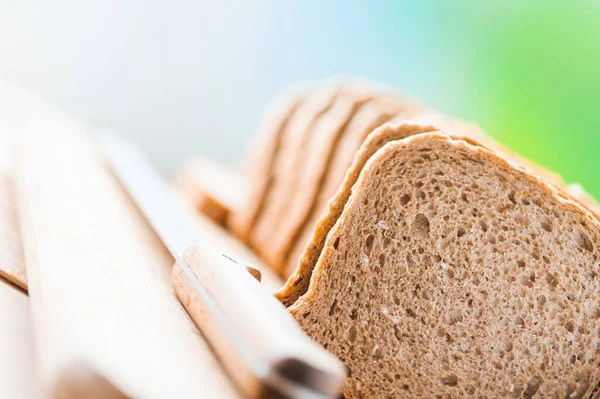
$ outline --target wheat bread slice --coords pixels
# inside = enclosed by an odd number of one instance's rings
[[[178,173],[175,179],[176,186],[183,195],[188,198],[195,207],[196,211],[206,216],[218,224],[224,226],[232,213],[236,209],[240,209],[246,189],[240,172],[230,167],[200,156],[193,156],[186,161]]]
[[[489,397],[544,398],[549,397],[596,398],[600,391],[600,260],[600,223],[591,213],[558,190],[486,148],[438,133],[417,135],[384,145],[365,165],[342,214],[330,233],[311,279],[309,290],[289,310],[308,334],[345,362],[351,372],[343,391],[347,398],[372,397]]]
[[[257,137],[252,143],[249,157],[244,167],[245,193],[241,202],[236,209],[232,211],[227,219],[227,226],[240,240],[247,242],[250,237],[250,233],[262,209],[269,188],[273,181],[275,173],[274,168],[276,156],[282,146],[283,136],[291,117],[301,106],[311,90],[307,84],[301,84],[293,87],[278,97],[269,104],[262,118]]]
[[[364,140],[344,178],[342,184],[338,186],[338,191],[333,195],[317,221],[313,226],[309,237],[303,242],[304,247],[297,259],[296,267],[289,265],[289,277],[281,290],[276,293],[276,297],[281,300],[284,305],[289,306],[305,293],[309,285],[310,277],[318,259],[328,233],[342,212],[346,202],[350,195],[352,187],[358,178],[360,172],[368,160],[377,150],[388,142],[405,138],[412,135],[443,129],[457,135],[470,137],[490,145],[495,144],[477,125],[450,118],[435,111],[410,108],[405,114],[400,114],[394,117],[389,123],[376,129]],[[412,115],[414,119],[407,121],[406,116]]]
[[[352,188],[358,179],[361,171],[369,159],[383,146],[390,141],[399,140],[413,135],[439,130],[434,125],[420,124],[407,120],[398,124],[387,123],[379,127],[369,134],[356,153],[350,167],[346,172],[344,179],[334,196],[330,199],[320,218],[312,230],[312,237],[305,245],[304,251],[298,260],[297,266],[282,288],[274,295],[286,306],[290,306],[304,294],[308,288],[311,276],[319,258],[329,232],[339,218],[350,195]]]
[[[421,112],[421,107],[397,96],[379,96],[359,109],[352,117],[341,136],[331,156],[331,160],[324,176],[323,181],[309,210],[309,215],[302,222],[298,230],[297,235],[292,242],[293,247],[287,255],[286,266],[283,276],[287,278],[294,272],[306,245],[312,236],[313,228],[316,224],[330,199],[334,196],[344,179],[346,172],[351,165],[356,153],[369,133],[394,117],[404,117],[409,118]]]
[[[269,250],[270,244],[277,228],[277,224],[286,210],[288,193],[295,192],[295,187],[297,183],[303,157],[312,132],[318,121],[329,109],[340,93],[342,85],[338,82],[330,82],[330,83],[319,86],[310,94],[306,98],[298,109],[292,116],[286,125],[281,137],[281,144],[277,153],[272,171],[271,182],[265,195],[261,209],[250,232],[249,241],[251,247],[273,267],[274,265],[269,262],[271,258]]]

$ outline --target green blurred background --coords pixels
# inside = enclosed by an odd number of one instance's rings
[[[598,161],[600,154],[600,2],[585,1],[481,2],[426,2],[416,7],[421,22],[427,26],[431,48],[437,48],[438,53],[430,57],[436,68],[448,68],[453,76],[448,77],[453,82],[438,82],[427,90],[447,91],[443,94],[420,92],[436,106],[452,115],[478,122],[485,130],[512,149],[549,168],[560,173],[567,182],[578,182],[596,197],[600,198],[600,169]],[[392,26],[395,15],[402,14],[402,6],[395,6],[393,10],[380,10],[379,18]],[[391,36],[388,48],[393,48]]]
[[[388,83],[423,103],[456,117],[478,122],[488,132],[514,150],[558,172],[569,182],[577,181],[599,198],[600,188],[596,159],[600,154],[600,1],[591,1],[360,1],[328,2],[312,0],[293,2],[248,0],[235,2],[191,1],[160,2],[143,0],[90,2],[75,0],[23,0],[0,3],[0,71],[6,76],[93,125],[129,135],[140,141],[164,170],[173,172],[185,156],[196,151],[226,161],[239,161],[256,127],[262,110],[269,100],[291,83],[343,74],[358,75]]]
[[[561,173],[566,181],[578,181],[598,198],[600,194],[600,179],[598,161],[600,154],[600,2],[553,1],[544,3],[544,7],[537,7],[532,4],[516,7],[494,7],[489,4],[465,11],[463,25],[455,30],[465,35],[464,43],[470,42],[468,47],[456,52],[464,55],[473,68],[471,87],[457,112],[468,118],[476,120],[503,143],[534,160]]]

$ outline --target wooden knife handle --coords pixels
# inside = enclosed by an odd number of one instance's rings
[[[325,398],[338,396],[346,373],[343,364],[307,336],[279,301],[263,288],[258,281],[230,258],[210,248],[191,246],[185,249],[182,258],[194,275],[189,277],[181,265],[175,264],[172,280],[175,292],[186,309],[213,347],[231,376],[249,397],[264,397],[266,389],[275,389],[283,397],[306,397]]]

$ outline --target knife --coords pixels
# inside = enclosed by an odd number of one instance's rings
[[[346,373],[342,363],[306,335],[280,302],[259,284],[257,270],[224,251],[195,225],[193,216],[180,202],[136,144],[120,136],[104,135],[99,138],[108,163],[126,191],[175,259],[172,275],[173,288],[178,298],[207,340],[237,387],[249,398],[294,398],[321,399],[339,397]]]

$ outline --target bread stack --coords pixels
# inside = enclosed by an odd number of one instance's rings
[[[226,218],[231,230],[246,241],[281,275],[290,278],[276,296],[284,303],[307,333],[346,363],[350,373],[344,389],[345,397],[538,397],[597,398],[600,390],[600,224],[593,203],[570,196],[558,177],[502,149],[475,126],[449,119],[359,82],[296,89],[270,107],[254,154],[243,173],[248,173],[246,201]]]

